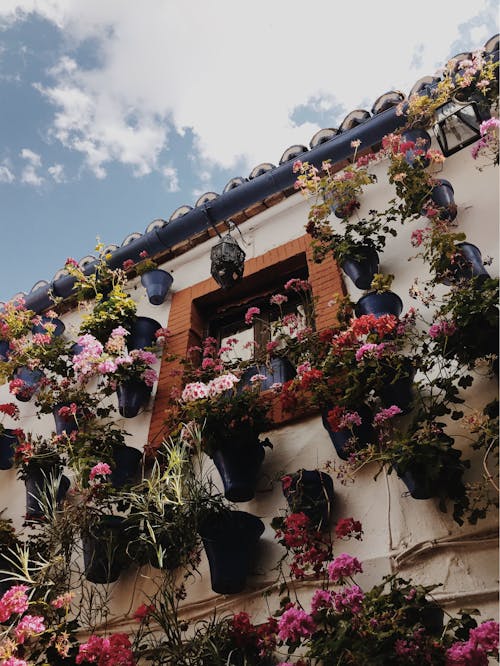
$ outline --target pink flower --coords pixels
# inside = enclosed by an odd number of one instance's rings
[[[2,666],[28,666],[28,662],[22,659],[18,659],[18,658],[13,656],[8,659],[2,662]]]
[[[207,388],[209,397],[213,397],[232,389],[237,382],[239,382],[239,378],[230,372],[215,378],[209,382]]]
[[[345,412],[342,416],[340,420],[339,425],[340,429],[348,428],[351,429],[355,426],[361,426],[362,422],[361,417],[358,412],[352,411],[354,412]]]
[[[111,474],[112,470],[108,464],[103,462],[98,462],[91,470],[89,476],[90,480],[94,480],[96,476],[106,476]]]
[[[464,642],[456,643],[449,648],[446,653],[446,666],[488,666],[488,658],[485,651],[475,646],[470,641]]]
[[[23,585],[17,585],[12,587],[6,591],[0,600],[0,622],[4,622],[9,618],[11,614],[16,613],[20,614],[25,612],[28,608],[29,601],[26,592],[29,588]]]
[[[209,390],[207,385],[202,382],[194,382],[188,384],[185,386],[181,396],[182,401],[186,402],[190,402],[196,400],[206,398],[209,396]]]
[[[267,379],[266,375],[260,374],[255,374],[250,378],[250,382],[252,383],[261,382],[265,381]]]
[[[336,557],[328,566],[328,572],[330,580],[334,582],[340,582],[343,578],[352,576],[356,573],[362,573],[362,568],[361,564],[356,557],[352,557],[345,553],[343,553]]]
[[[44,632],[46,628],[44,622],[44,618],[40,616],[25,615],[20,621],[14,631],[18,643],[23,644],[27,638]]]
[[[284,295],[280,294],[274,294],[270,299],[270,304],[278,305],[278,306],[288,301],[288,297]]]
[[[327,608],[331,607],[332,603],[332,593],[329,591],[321,589],[317,589],[314,594],[311,601],[311,614],[313,615],[323,608]]]
[[[499,638],[499,624],[494,621],[486,621],[477,627],[471,630],[469,636],[469,641],[476,645],[478,645],[488,652],[494,651],[498,650]]]
[[[146,617],[155,611],[155,607],[152,605],[141,604],[136,610],[133,615],[134,619],[140,622]]]
[[[356,352],[355,357],[357,361],[361,361],[365,354],[368,354],[372,352],[375,352],[378,346],[377,344],[371,343],[366,343],[361,346]]]
[[[279,629],[278,634],[280,640],[293,642],[297,641],[302,637],[308,637],[317,629],[311,616],[307,613],[294,607],[291,607],[285,611],[279,620],[278,625]]]
[[[157,380],[158,379],[158,375],[156,371],[151,368],[147,368],[142,375],[142,377],[144,382],[148,387],[152,387]]]
[[[78,267],[79,265],[77,261],[73,258],[72,257],[68,257],[65,262],[65,265],[68,266]]]
[[[149,256],[148,252],[145,250],[144,250],[139,253],[139,257],[143,259],[148,258]]]
[[[395,405],[393,405],[388,408],[382,409],[374,416],[373,423],[378,426],[381,425],[387,421],[402,413],[401,409]]]
[[[68,592],[58,596],[56,599],[55,599],[50,602],[52,607],[56,609],[64,608],[68,609],[70,607],[72,598],[74,597],[74,592]],[[105,463],[100,463],[103,464]]]
[[[311,366],[310,362],[305,362],[297,366],[297,374],[300,378],[304,373],[312,371],[311,370]]]
[[[131,259],[127,259],[123,262],[122,266],[123,270],[127,271],[127,270],[131,269],[134,265],[134,261]]]
[[[445,337],[453,335],[457,329],[456,324],[452,321],[442,320],[431,325],[429,329],[429,336],[433,339],[440,337]]]
[[[254,316],[260,314],[260,309],[257,307],[250,307],[247,311],[245,315],[245,323],[249,325],[253,323]]]
[[[110,337],[114,338],[117,337],[124,337],[130,334],[126,329],[121,326],[119,326],[112,330]]]
[[[362,608],[362,602],[364,598],[364,594],[359,586],[355,585],[354,586],[342,589],[340,592],[333,594],[333,604],[337,612],[349,611],[353,613],[359,613]]]

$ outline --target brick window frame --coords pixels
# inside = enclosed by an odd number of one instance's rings
[[[258,284],[259,274],[271,268],[275,274],[280,275],[280,266],[289,266],[295,256],[299,260],[300,255],[305,256],[311,286],[316,302],[316,327],[319,332],[335,324],[336,308],[331,306],[330,301],[335,295],[344,296],[346,291],[341,271],[333,258],[327,257],[321,264],[313,263],[310,237],[306,234],[298,238],[272,249],[261,255],[246,261],[243,281],[249,284]],[[222,291],[212,277],[173,293],[169,318],[167,325],[170,331],[168,354],[183,358],[187,356],[187,350],[194,345],[198,345],[204,334],[207,322],[196,302],[201,300],[205,302],[210,299],[221,300]],[[164,413],[169,403],[172,388],[179,386],[179,370],[183,369],[179,361],[170,361],[162,358],[157,389],[150,424],[148,439],[149,446],[153,449],[159,446],[165,434],[164,425]],[[274,400],[271,413],[274,426],[278,427],[295,419],[289,415],[283,414],[278,400]]]

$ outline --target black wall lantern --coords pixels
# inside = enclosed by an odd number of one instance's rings
[[[444,156],[449,156],[457,152],[463,148],[475,142],[481,138],[480,129],[480,125],[483,119],[475,102],[461,103],[454,101],[450,101],[437,109],[435,113],[435,120],[434,131],[439,144]]]
[[[211,274],[222,289],[230,289],[242,278],[244,270],[245,253],[239,246],[235,239],[229,233],[223,236],[211,250]]]

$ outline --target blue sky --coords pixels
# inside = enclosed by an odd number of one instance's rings
[[[156,0],[0,0],[0,301],[29,290],[37,280],[50,280],[69,255],[79,259],[93,252],[97,235],[105,243],[120,244],[130,232],[143,231],[154,218],[168,218],[179,205],[192,204],[206,190],[220,192],[232,176],[247,176],[255,165],[267,161],[277,164],[284,150],[295,143],[307,144],[318,128],[337,126],[350,110],[370,107],[379,95],[391,89],[407,93],[419,77],[434,74],[453,54],[481,47],[499,28],[497,0],[452,0],[411,2],[391,0],[356,5],[362,12],[328,0],[305,3],[294,0],[263,1],[193,0],[189,3]]]

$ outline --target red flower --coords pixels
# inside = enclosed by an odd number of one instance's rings
[[[359,540],[362,538],[362,526],[360,522],[355,520],[351,517],[352,518],[344,518],[340,520],[337,524],[335,528],[335,533],[338,538],[353,537]]]

